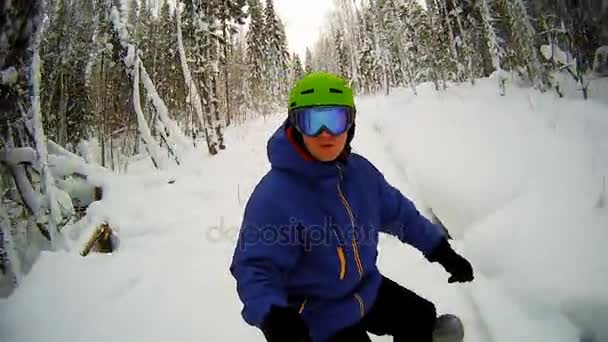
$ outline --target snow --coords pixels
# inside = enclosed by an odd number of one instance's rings
[[[22,163],[33,163],[36,159],[36,151],[29,147],[25,147],[21,148],[15,148],[0,150],[0,161],[7,164],[14,166],[18,165]]]
[[[4,85],[8,85],[16,83],[18,79],[18,73],[16,69],[16,68],[12,67],[12,66],[8,68],[0,71],[0,84]]]
[[[15,256],[17,255],[10,231],[11,227],[6,208],[4,206],[0,206],[0,233],[1,237],[0,252],[0,262],[2,262],[6,268],[6,274],[0,274],[0,296],[5,297],[10,292],[12,288],[15,288],[20,281],[21,269],[20,260]]]
[[[125,45],[129,38],[129,35],[119,11],[116,6],[112,6],[110,15],[114,28],[114,30],[118,33],[121,44]],[[131,57],[131,61],[132,59],[134,57]],[[130,53],[133,51],[129,51]]]
[[[358,97],[358,124],[353,149],[369,158],[397,188],[412,198],[424,215],[436,214],[455,238],[453,244],[476,268],[476,281],[466,284],[449,284],[441,266],[429,263],[416,251],[387,236],[382,236],[378,264],[383,273],[434,302],[439,312],[452,312],[463,318],[467,333],[466,342],[540,341],[549,342],[607,341],[608,311],[608,250],[603,246],[608,239],[608,208],[597,204],[605,194],[605,179],[608,174],[608,119],[604,94],[592,94],[589,101],[570,96],[558,100],[558,95],[510,86],[507,96],[497,95],[494,78],[479,80],[476,86],[462,85],[437,94],[432,84],[420,84],[417,97],[408,89],[397,89],[389,96]],[[0,301],[0,340],[10,342],[43,340],[48,341],[219,341],[264,341],[261,334],[241,321],[241,307],[228,269],[245,201],[267,168],[266,140],[284,118],[281,113],[227,128],[225,135],[227,150],[213,157],[190,150],[180,167],[173,165],[165,170],[154,170],[145,162],[132,165],[128,174],[97,174],[95,181],[104,187],[104,199],[91,205],[84,220],[78,224],[90,229],[65,228],[73,240],[68,252],[44,253],[11,297]],[[120,239],[119,249],[110,255],[92,254],[84,258],[77,254],[88,231],[106,221]],[[372,337],[375,342],[390,341],[388,337]]]
[[[558,46],[554,44],[548,45],[541,45],[541,52],[545,59],[549,61],[553,61],[558,64],[560,64],[567,68],[571,70],[573,74],[576,74],[576,67],[577,63],[575,58],[571,54],[564,51]]]
[[[593,69],[598,76],[604,77],[608,77],[608,45],[606,45],[598,48],[595,55],[594,64]]]

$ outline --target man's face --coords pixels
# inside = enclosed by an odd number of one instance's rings
[[[309,152],[318,160],[324,162],[333,161],[341,154],[345,147],[347,139],[347,131],[337,136],[333,136],[324,130],[321,134],[316,137],[312,137],[303,135],[303,140]]]

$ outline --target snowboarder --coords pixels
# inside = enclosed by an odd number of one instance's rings
[[[340,77],[325,73],[311,73],[300,80],[290,92],[287,118],[268,141],[267,150],[271,168],[257,185],[247,203],[230,270],[236,281],[238,295],[244,305],[242,316],[247,323],[259,328],[268,342],[370,341],[368,334],[394,336],[394,341],[432,342],[437,315],[434,304],[382,275],[376,265],[379,232],[391,234],[418,249],[431,262],[439,262],[451,275],[448,282],[468,282],[474,279],[471,264],[452,249],[444,232],[419,213],[413,203],[387,182],[381,173],[365,158],[351,151],[350,144],[354,137],[356,112],[353,92]]]

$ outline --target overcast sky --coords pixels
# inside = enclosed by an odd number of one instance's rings
[[[275,0],[275,9],[284,24],[289,45],[290,51],[298,53],[304,63],[306,45],[312,47],[312,46],[319,36],[319,32],[327,16],[333,8],[333,0]]]
[[[326,20],[327,15],[334,9],[333,0],[274,0],[276,10],[279,16],[284,23],[290,51],[298,53],[303,63],[305,58],[305,51],[307,46],[312,47],[319,36],[319,32]],[[425,4],[425,0],[418,0],[421,4]]]

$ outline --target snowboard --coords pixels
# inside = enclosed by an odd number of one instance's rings
[[[462,342],[464,338],[464,327],[462,322],[458,316],[450,314],[445,314],[438,317],[433,333],[433,342]]]

